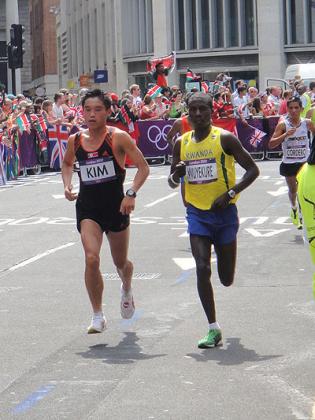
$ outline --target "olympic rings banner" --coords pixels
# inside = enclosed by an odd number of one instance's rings
[[[167,141],[167,132],[171,129],[173,124],[175,120],[149,120],[151,121],[139,120],[138,124],[140,135],[138,146],[141,151],[146,158],[163,157],[172,154],[172,150]]]
[[[8,180],[15,178],[21,169],[34,167],[39,161],[36,148],[36,136],[34,132],[29,133],[25,132],[19,138],[19,144],[17,147],[9,148],[4,144],[1,145],[0,152],[0,185],[5,182],[5,175]],[[169,120],[149,120],[151,121],[140,120],[137,122],[140,134],[138,142],[138,146],[146,158],[152,158],[165,157],[173,153],[167,142],[167,133],[171,128],[175,120],[171,119]],[[244,148],[250,153],[264,152],[268,159],[269,145],[269,141],[279,120],[279,116],[260,119],[258,118],[252,118],[247,121],[252,128],[256,128],[266,133],[266,135],[256,148],[252,145],[248,130],[238,119],[237,124],[238,136]],[[51,137],[48,146],[49,162],[53,153],[53,146]],[[74,126],[71,133],[75,132],[80,129]],[[62,155],[59,164],[54,169],[59,169],[61,165]],[[281,145],[272,151],[281,151]],[[56,156],[60,156],[57,152]]]

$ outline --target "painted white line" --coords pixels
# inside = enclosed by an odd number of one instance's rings
[[[171,198],[179,194],[177,193],[179,192],[175,192],[171,194],[170,194],[167,196],[161,198],[155,201],[144,206],[145,207],[147,208],[152,207],[157,204],[159,204],[159,203]]]
[[[251,228],[246,228],[248,229],[245,229],[248,233],[257,238],[260,237],[265,237],[269,238],[274,236],[285,232],[291,230],[289,229],[278,229],[280,230],[272,229],[261,229],[259,230]]]
[[[58,252],[58,251],[69,247],[74,245],[75,243],[73,242],[71,242],[53,249],[48,250],[43,253],[37,255],[20,263],[13,266],[8,270],[10,271],[14,271],[25,266],[30,264],[42,258],[54,253]]]
[[[192,269],[196,267],[194,258],[172,258],[175,264],[179,267],[184,271]],[[211,262],[215,262],[217,261],[216,256],[212,256],[211,258]]]
[[[275,197],[277,197],[282,195],[287,194],[288,190],[288,187],[286,186],[280,186],[278,190],[274,191],[267,191],[267,193]]]

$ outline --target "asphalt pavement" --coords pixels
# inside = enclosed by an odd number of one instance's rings
[[[279,161],[259,162],[261,174],[258,180],[242,194],[238,204],[241,225],[238,237],[238,259],[234,286],[227,288],[220,285],[216,270],[216,257],[212,255],[212,276],[217,306],[217,316],[223,332],[223,347],[200,351],[196,342],[207,333],[207,323],[197,295],[194,265],[190,251],[184,212],[179,192],[170,189],[167,184],[168,166],[151,167],[150,177],[138,195],[131,225],[130,259],[134,262],[135,271],[133,283],[136,311],[132,320],[122,320],[120,316],[120,283],[111,260],[106,238],[102,250],[101,269],[105,281],[104,312],[108,320],[108,330],[102,334],[87,335],[86,330],[91,318],[91,310],[83,281],[84,261],[80,238],[76,230],[74,204],[64,200],[60,173],[47,172],[13,181],[0,188],[0,347],[1,351],[0,384],[0,419],[91,419],[175,419],[254,420],[315,419],[315,305],[312,295],[312,268],[307,246],[303,243],[303,233],[291,224],[286,186],[278,171]],[[128,168],[126,185],[130,185],[136,170]],[[237,168],[238,177],[242,175],[242,168]]]

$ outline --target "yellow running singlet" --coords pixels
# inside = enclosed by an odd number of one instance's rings
[[[216,199],[235,185],[235,162],[234,157],[225,153],[221,145],[221,133],[225,132],[220,128],[213,126],[208,136],[200,142],[196,142],[193,137],[194,131],[189,132],[182,135],[180,155],[181,160],[186,163],[185,190],[185,198],[186,202],[201,210],[208,210]],[[229,202],[234,203],[237,201],[237,196]]]

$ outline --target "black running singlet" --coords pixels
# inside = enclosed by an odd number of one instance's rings
[[[80,187],[78,199],[78,204],[86,208],[110,211],[119,211],[120,204],[124,196],[123,187],[126,171],[118,163],[114,155],[112,148],[113,136],[113,132],[107,131],[104,140],[98,149],[94,151],[88,151],[83,148],[81,141],[81,137],[82,133],[78,133],[75,138],[74,144],[75,150],[75,155],[80,167],[79,175],[80,181]]]

